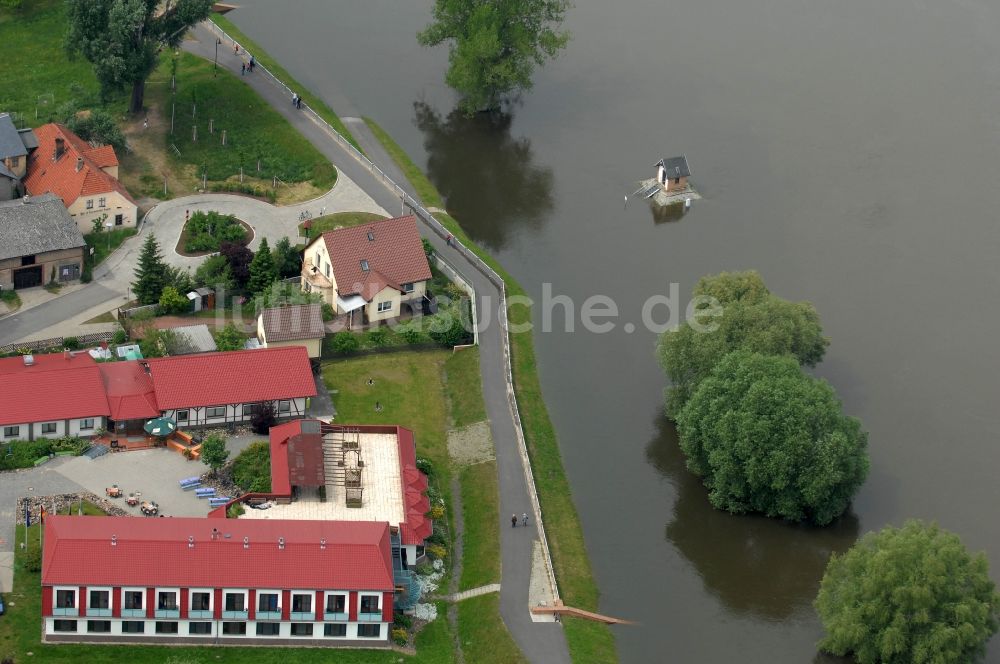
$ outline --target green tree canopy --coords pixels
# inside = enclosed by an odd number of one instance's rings
[[[204,439],[200,452],[200,457],[203,463],[209,466],[214,474],[225,464],[230,452],[226,448],[226,441],[222,434],[214,433],[209,435]]]
[[[898,529],[890,526],[877,533],[866,534],[847,554],[831,556],[815,604],[827,634],[820,644],[820,649],[834,654],[851,656],[860,664],[955,664],[971,662],[984,655],[987,640],[997,632],[1000,613],[1000,599],[990,578],[985,554],[970,555],[957,536],[932,525],[911,519]]]
[[[569,5],[569,0],[436,0],[432,23],[418,34],[418,42],[426,47],[449,42],[449,68],[445,81],[463,96],[462,106],[468,111],[498,109],[504,96],[531,87],[533,70],[555,56],[569,41],[569,33],[559,29]]]
[[[160,311],[167,314],[173,314],[183,312],[190,308],[190,301],[173,286],[166,286],[163,290],[159,299],[158,303]]]
[[[677,418],[680,445],[690,470],[702,478],[714,507],[735,513],[758,512],[772,517],[826,524],[844,512],[868,473],[867,438],[858,420],[841,414],[841,404],[827,382],[807,376],[792,357],[737,351],[726,355],[697,389]]]
[[[249,267],[249,279],[247,283],[247,290],[253,294],[260,294],[267,290],[277,279],[277,270],[266,238],[264,238],[254,255]]]
[[[194,275],[194,282],[198,287],[207,286],[217,290],[221,289],[230,293],[236,285],[226,256],[219,254],[215,254],[206,258],[196,269]]]
[[[276,244],[272,254],[279,278],[288,278],[297,276],[301,273],[302,265],[302,257],[300,253],[292,247],[287,237],[282,237]]]
[[[67,0],[69,25],[65,45],[70,54],[79,54],[93,64],[102,93],[105,97],[112,91],[131,87],[130,110],[134,113],[142,112],[145,81],[156,67],[160,49],[164,46],[173,48],[178,46],[188,28],[209,16],[213,0]]]
[[[672,382],[666,393],[666,406],[668,417],[675,418],[701,382],[727,353],[737,350],[745,350],[770,355],[791,355],[804,365],[813,366],[823,358],[829,340],[823,336],[818,314],[813,306],[806,302],[791,302],[770,294],[757,272],[739,273],[725,273],[701,279],[694,290],[693,296],[715,298],[722,306],[722,315],[713,321],[705,320],[702,324],[715,323],[713,331],[705,331],[686,322],[673,330],[666,331],[660,338],[657,352],[659,360]]]
[[[213,335],[218,351],[230,351],[243,349],[247,338],[245,334],[231,321],[223,327],[214,331]]]
[[[164,287],[168,284],[168,271],[159,249],[159,246],[154,234],[150,233],[144,243],[138,260],[138,264],[134,272],[135,280],[132,284],[132,289],[141,305],[157,304]]]

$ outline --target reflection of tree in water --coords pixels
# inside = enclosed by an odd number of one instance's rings
[[[831,552],[845,552],[857,539],[859,526],[857,518],[850,512],[825,528],[800,526],[756,515],[733,515],[714,509],[708,501],[707,492],[699,479],[687,470],[674,425],[661,416],[658,422],[659,435],[646,447],[647,458],[671,483],[677,494],[672,521],[667,525],[665,536],[696,568],[707,590],[720,599],[730,611],[771,621],[784,620],[794,615],[813,614],[812,604]]]
[[[428,155],[427,170],[430,178],[445,198],[449,212],[460,220],[463,227],[474,240],[493,249],[504,247],[509,235],[519,226],[537,227],[543,216],[552,210],[553,173],[550,169],[534,165],[530,142],[525,138],[513,138],[510,133],[512,115],[501,112],[480,113],[470,116],[457,109],[444,118],[424,102],[415,102],[415,123],[424,134],[424,145]]]

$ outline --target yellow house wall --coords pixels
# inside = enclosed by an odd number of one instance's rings
[[[332,284],[332,288],[319,288],[313,285],[312,291],[322,295],[325,302],[336,308],[336,293],[337,285],[324,241],[320,237],[315,239],[306,248],[303,255],[303,264],[302,271],[303,275],[310,273],[313,266],[317,266],[319,273],[327,277]],[[342,313],[338,309],[337,313]]]
[[[301,346],[305,347],[310,358],[319,358],[321,355],[321,347],[322,339],[304,339],[302,340],[295,340],[275,342],[270,342],[266,343],[266,348],[277,348],[284,347]]]
[[[123,214],[122,224],[113,228],[135,228],[137,221],[137,207],[118,192],[113,191],[89,196],[82,196],[72,203],[68,208],[69,213],[77,222],[78,227],[83,234],[91,233],[93,229],[93,221],[106,213],[108,216],[104,223],[110,222],[114,223],[116,214]],[[105,208],[99,207],[99,200],[103,196],[106,200]],[[93,208],[88,210],[86,206],[88,200],[93,201]]]
[[[367,316],[369,321],[372,322],[391,319],[399,316],[400,312],[401,294],[391,287],[386,287],[376,295],[370,303],[366,307]],[[389,310],[379,313],[378,310],[378,303],[387,301],[392,301],[392,306]]]

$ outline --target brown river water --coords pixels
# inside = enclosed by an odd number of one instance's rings
[[[430,17],[430,1],[245,0],[230,17],[342,116],[372,116],[428,171],[454,215],[537,297],[549,283],[552,293],[569,295],[578,310],[593,293],[612,297],[621,314],[612,333],[567,332],[562,307],[554,308],[557,331],[536,334],[540,374],[602,596],[601,611],[641,623],[615,629],[622,662],[821,662],[814,645],[822,633],[811,604],[830,551],[843,551],[862,533],[912,517],[931,519],[958,533],[973,550],[987,549],[995,578],[1000,578],[1000,521],[993,516],[1000,496],[1000,409],[997,405],[1000,239],[996,198],[1000,149],[1000,6],[979,0],[724,1],[578,0],[566,20],[574,39],[557,60],[544,67],[509,117],[468,120],[452,112],[455,97],[443,83],[447,50],[420,48],[413,37]],[[775,294],[815,302],[833,344],[816,373],[830,381],[870,433],[871,473],[848,515],[829,528],[811,529],[710,509],[700,483],[685,470],[673,429],[660,412],[665,379],[654,359],[655,333],[639,323],[643,302],[677,284],[682,301],[700,276],[720,270],[758,268]],[[685,214],[655,213],[642,201],[623,202],[660,157],[687,154],[702,199]],[[987,660],[1000,662],[1000,643],[995,638]]]

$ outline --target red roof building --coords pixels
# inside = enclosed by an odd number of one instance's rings
[[[146,420],[162,415],[176,419],[180,428],[246,422],[260,404],[271,403],[279,420],[306,415],[309,399],[317,394],[308,354],[303,347],[278,348],[203,354],[98,364],[86,353],[52,354],[0,359],[0,441],[71,435],[88,436],[103,427],[120,435],[140,434]]]
[[[34,130],[39,145],[29,157],[24,184],[31,196],[50,192],[61,198],[71,216],[75,218],[82,233],[91,233],[93,221],[107,215],[101,222],[117,227],[132,227],[136,226],[137,204],[118,179],[118,161],[113,148],[108,145],[92,146],[61,124],[49,123]]]
[[[159,642],[333,645],[386,646],[393,607],[394,581],[389,527],[386,523],[270,520],[226,520],[195,518],[74,517],[46,517],[42,567],[42,613],[46,641],[154,640]]]
[[[432,276],[414,216],[410,215],[326,232],[309,244],[304,251],[303,289],[320,293],[340,315],[364,308],[366,320],[373,321],[399,317],[402,305],[420,301],[426,294],[426,283]]]

